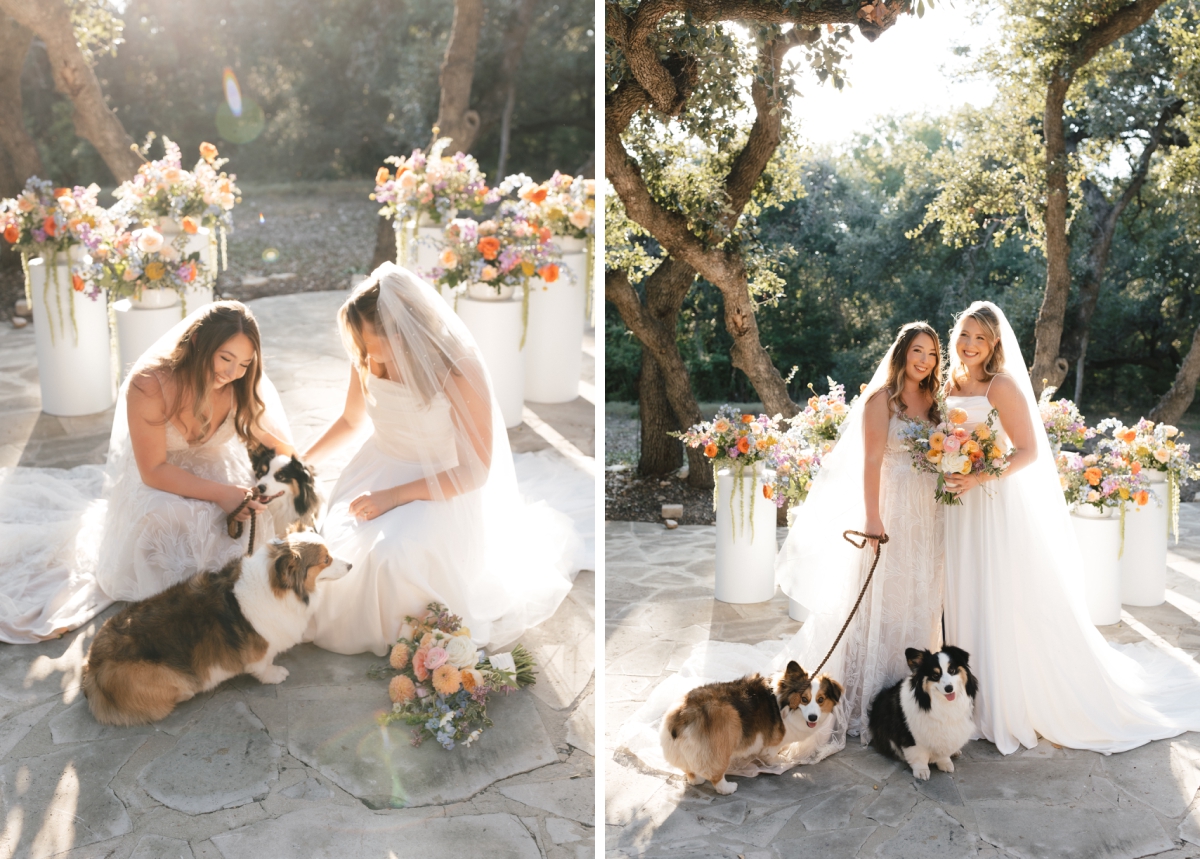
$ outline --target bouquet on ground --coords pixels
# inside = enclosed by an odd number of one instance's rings
[[[845,387],[827,377],[828,393],[818,395],[810,382],[808,387],[812,394],[803,410],[789,420],[790,427],[799,433],[801,439],[809,447],[825,455],[832,450],[840,435],[840,428],[848,413],[852,404],[848,405],[845,398]]]
[[[411,222],[427,221],[432,225],[447,224],[461,213],[480,213],[484,204],[498,202],[500,194],[488,189],[484,175],[474,157],[460,152],[448,157],[443,155],[445,149],[452,141],[448,138],[439,138],[430,147],[428,153],[415,149],[410,156],[389,156],[384,162],[393,166],[394,172],[386,167],[378,168],[372,199],[381,204],[378,214],[391,219],[398,230]]]
[[[1082,447],[1087,440],[1095,436],[1095,430],[1087,427],[1083,417],[1075,403],[1066,399],[1050,400],[1057,388],[1048,385],[1043,391],[1038,403],[1041,420],[1052,445],[1057,451],[1063,444],[1078,448]]]
[[[797,428],[793,427],[781,436],[767,458],[768,465],[775,472],[774,497],[777,507],[794,507],[805,501],[821,465],[821,453],[809,446]]]
[[[418,617],[407,616],[389,656],[390,667],[396,672],[390,679],[389,688],[392,710],[380,717],[380,724],[402,721],[414,727],[412,745],[417,746],[427,739],[433,739],[449,751],[458,743],[470,747],[492,723],[487,716],[488,697],[494,692],[507,693],[533,684],[535,663],[532,655],[519,644],[507,653],[486,655],[474,645],[460,618],[450,613],[445,605],[434,602]]]
[[[1136,463],[1144,470],[1165,473],[1167,483],[1165,500],[1168,506],[1168,527],[1178,542],[1178,519],[1181,480],[1200,478],[1200,468],[1190,462],[1190,445],[1181,441],[1183,433],[1174,426],[1163,423],[1156,423],[1143,418],[1132,427],[1126,427],[1119,419],[1109,418],[1096,425],[1095,434],[1104,436],[1097,446],[1102,450],[1112,452],[1131,464]]]
[[[45,303],[50,306],[49,291],[59,285],[59,255],[77,248],[81,252],[71,255],[69,266],[72,289],[96,301],[101,289],[88,277],[92,263],[90,255],[95,253],[112,225],[107,211],[98,204],[99,186],[55,187],[52,182],[31,177],[18,197],[0,200],[0,236],[20,254],[25,273],[26,298],[32,300],[28,263],[31,258],[42,257],[46,264]],[[59,330],[63,330],[68,313],[74,327],[74,304],[67,310],[62,307],[61,292],[56,292]],[[51,323],[49,329],[53,340],[55,326]]]
[[[914,468],[918,471],[937,475],[935,498],[940,504],[959,505],[963,502],[958,496],[946,489],[945,479],[948,474],[984,474],[1000,477],[1009,466],[1005,453],[993,425],[998,416],[996,409],[992,409],[985,420],[969,432],[962,426],[967,420],[967,413],[958,407],[947,411],[942,406],[939,410],[947,419],[937,424],[918,419],[906,418],[901,433],[902,444],[911,455]]]

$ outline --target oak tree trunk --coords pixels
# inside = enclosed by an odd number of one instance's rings
[[[0,196],[10,196],[18,192],[28,178],[35,175],[46,179],[43,164],[35,144],[25,126],[21,90],[21,77],[25,59],[33,38],[32,31],[0,12],[0,118],[0,151],[7,156],[4,160],[11,178],[0,179]]]
[[[74,126],[77,134],[90,142],[107,165],[117,182],[131,180],[144,160],[118,118],[108,106],[98,81],[77,43],[69,9],[64,0],[0,0],[0,10],[37,35],[45,45],[52,69],[56,90],[72,101]]]
[[[440,101],[436,124],[438,138],[449,138],[450,142],[445,153],[469,152],[478,134],[480,123],[479,113],[469,107],[479,36],[484,13],[482,0],[455,0],[453,22],[440,74]]]
[[[643,349],[638,385],[640,430],[638,472],[643,477],[667,475],[679,469],[683,462],[681,442],[668,434],[680,430],[680,423],[670,407],[662,374],[657,363],[648,350]]]
[[[1200,376],[1200,326],[1194,333],[1191,346],[1178,370],[1173,384],[1150,413],[1148,418],[1153,421],[1177,424],[1192,403]]]

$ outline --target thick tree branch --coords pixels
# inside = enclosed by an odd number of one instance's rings
[[[480,123],[480,115],[469,107],[479,37],[483,16],[483,0],[455,0],[455,8],[450,35],[440,74],[440,98],[437,122],[438,136],[450,138],[452,143],[446,149],[447,154],[469,152],[478,134]]]
[[[7,153],[13,176],[18,184],[35,175],[45,178],[43,165],[35,143],[25,127],[21,91],[21,78],[23,65],[33,38],[32,31],[0,12],[0,117],[6,117],[0,124],[0,148]]]

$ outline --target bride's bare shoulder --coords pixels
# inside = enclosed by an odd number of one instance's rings
[[[130,377],[128,394],[127,396],[130,408],[147,415],[161,413],[164,409],[172,387],[170,378],[164,379],[162,374],[152,369],[142,369]]]

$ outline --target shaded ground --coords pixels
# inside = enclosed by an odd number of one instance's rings
[[[1152,855],[1168,859],[1200,858],[1200,734],[1190,733],[1111,756],[1054,747],[1048,741],[1006,757],[987,742],[969,742],[952,775],[935,770],[928,782],[917,781],[906,767],[856,743],[816,765],[796,768],[782,775],[735,778],[737,793],[721,797],[709,786],[688,786],[682,776],[651,770],[618,748],[617,734],[660,682],[679,669],[697,643],[707,640],[753,643],[792,635],[801,626],[787,617],[787,598],[778,590],[770,602],[735,606],[713,600],[715,527],[682,527],[672,532],[639,521],[606,523],[605,751],[606,857],[725,857],[731,859],[806,859],[810,857],[916,859],[1065,859],[1130,859]],[[1200,505],[1184,503],[1180,518],[1181,542],[1168,553],[1168,602],[1153,608],[1126,607],[1120,623],[1099,629],[1110,641],[1131,642],[1158,637],[1200,661]]]

